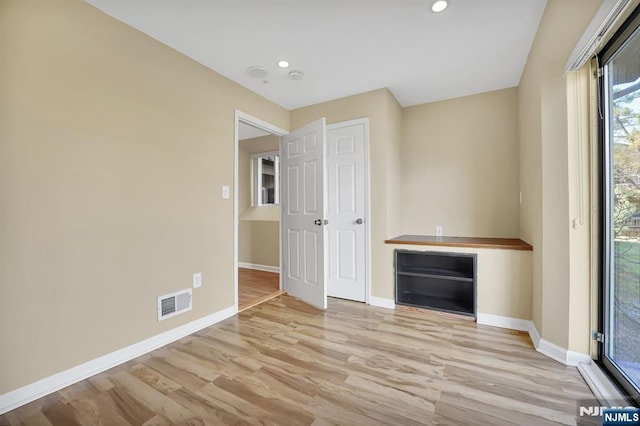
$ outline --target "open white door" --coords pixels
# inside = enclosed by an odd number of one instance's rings
[[[326,119],[322,118],[284,136],[281,145],[282,152],[281,161],[281,186],[283,246],[283,287],[286,292],[322,309],[327,308],[325,251],[326,227],[325,215],[326,191],[324,167],[325,167]]]

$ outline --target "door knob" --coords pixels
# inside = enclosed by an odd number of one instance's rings
[[[320,226],[322,225],[322,220],[318,219],[314,221],[314,224]]]
[[[362,218],[358,218],[356,221],[356,224],[363,224],[363,220]]]

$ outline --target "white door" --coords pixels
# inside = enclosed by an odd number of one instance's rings
[[[326,121],[322,118],[290,133],[283,137],[281,162],[283,238],[283,287],[286,292],[322,309],[327,309],[325,264],[326,250],[325,240],[326,236],[325,211],[326,190],[324,169],[325,161]]]
[[[360,301],[366,301],[366,231],[367,227],[364,222],[366,215],[366,195],[365,144],[366,130],[364,120],[356,123],[346,123],[330,126],[327,130],[328,215],[329,270],[328,287],[328,295],[336,297]]]

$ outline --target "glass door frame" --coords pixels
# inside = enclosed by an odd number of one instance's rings
[[[612,144],[610,140],[612,132],[609,126],[610,107],[609,102],[609,84],[607,70],[607,65],[634,35],[640,37],[640,6],[632,14],[612,38],[598,54],[598,73],[599,95],[598,105],[600,109],[599,118],[598,152],[599,156],[599,222],[599,270],[598,331],[605,338],[598,342],[598,362],[615,381],[630,401],[635,400],[635,404],[640,404],[640,394],[636,388],[619,368],[614,361],[607,356],[606,352],[608,341],[608,322],[611,317],[609,306],[612,272],[612,254],[611,250],[613,246],[611,223],[610,219],[612,208],[612,189],[611,185],[612,171]]]

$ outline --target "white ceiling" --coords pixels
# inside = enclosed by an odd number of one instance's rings
[[[388,87],[402,105],[407,106],[517,86],[547,0],[451,0],[451,5],[444,13],[435,14],[430,11],[431,0],[85,0],[110,15],[134,27],[238,83],[286,108],[291,109],[384,87]],[[254,65],[263,66],[269,72],[268,83],[250,77],[245,70]],[[306,75],[302,81],[292,81],[286,73],[291,70],[300,70]],[[276,61],[283,57],[291,62],[290,70],[278,69]]]

